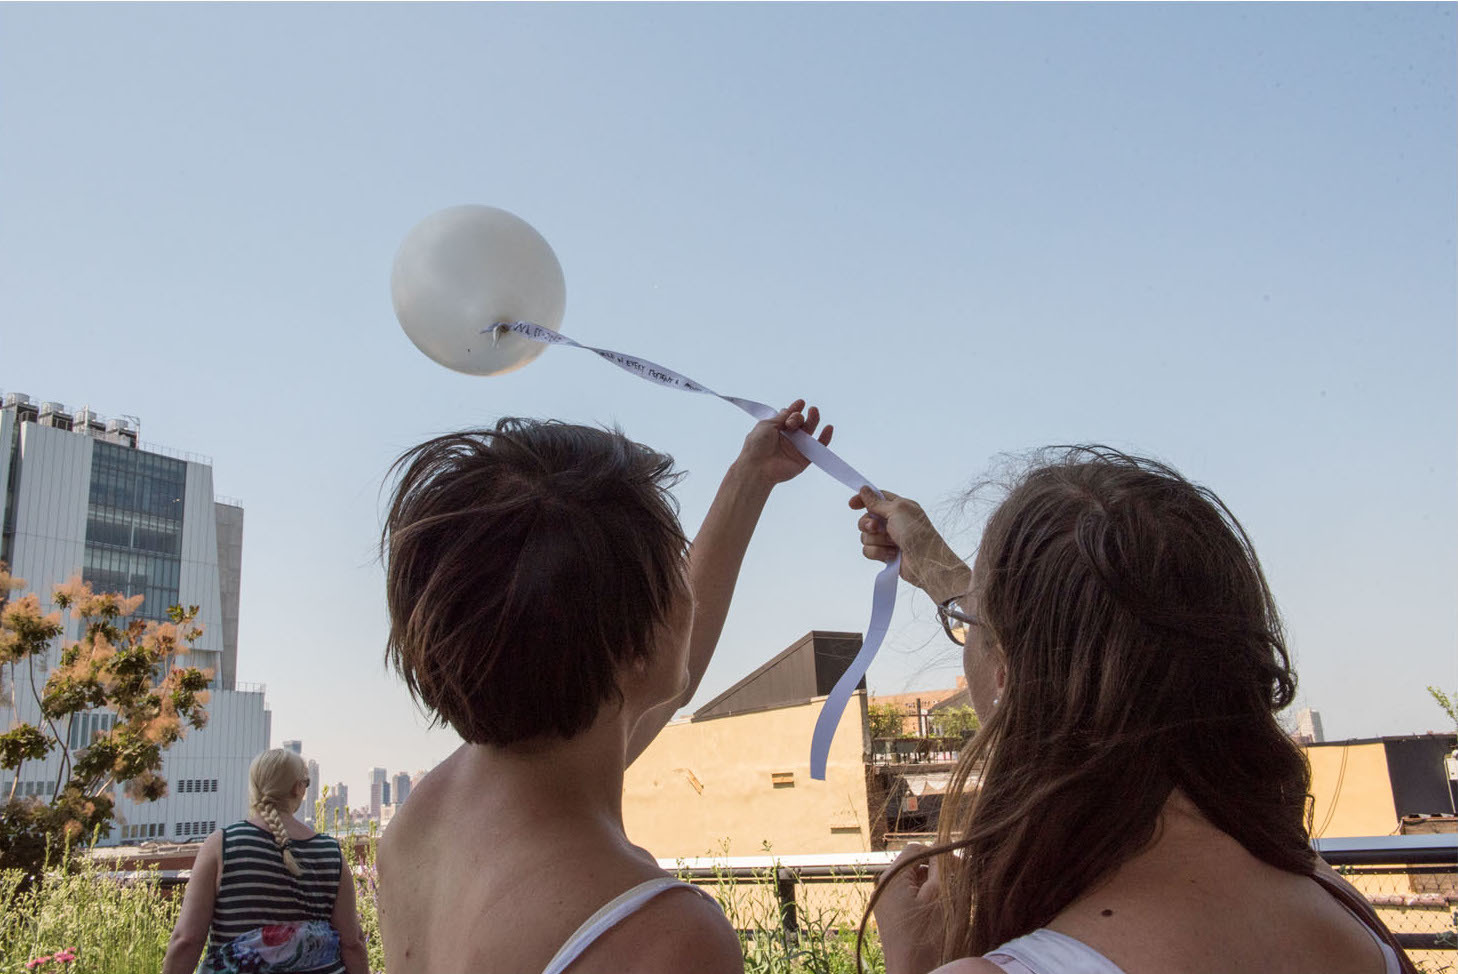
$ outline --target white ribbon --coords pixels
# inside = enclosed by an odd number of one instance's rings
[[[828,695],[818,716],[811,741],[810,774],[812,779],[825,780],[829,748],[843,712],[852,694],[877,654],[888,630],[894,608],[900,561],[899,554],[878,573],[874,584],[871,617],[859,652]],[[641,378],[667,387],[714,396],[732,404],[761,421],[774,419],[779,411],[761,402],[720,394],[675,371],[638,357],[582,344],[550,328],[528,322],[503,322],[482,330],[494,334],[509,331],[534,342],[582,348]],[[865,486],[880,494],[871,482],[823,444],[802,430],[782,434],[812,463],[854,492]]]

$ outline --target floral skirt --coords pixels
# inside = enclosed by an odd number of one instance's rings
[[[256,928],[223,945],[209,947],[204,963],[200,969],[203,974],[296,974],[300,972],[341,970],[338,934],[327,921],[308,921],[301,923],[279,924]]]

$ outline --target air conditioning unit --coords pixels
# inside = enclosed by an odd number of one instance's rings
[[[94,434],[102,434],[105,430],[105,422],[102,416],[87,407],[83,407],[76,415],[74,420],[73,429],[78,432],[86,432]]]
[[[51,401],[41,403],[39,414],[39,421],[40,425],[68,431],[72,429],[72,416],[66,412],[63,404]]]
[[[136,448],[138,439],[138,432],[128,420],[122,419],[111,419],[106,421],[104,439],[105,441]]]

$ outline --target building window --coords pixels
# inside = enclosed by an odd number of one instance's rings
[[[177,460],[96,440],[94,446],[82,577],[98,590],[145,596],[139,617],[164,621],[167,609],[178,601],[182,523],[187,464]]]

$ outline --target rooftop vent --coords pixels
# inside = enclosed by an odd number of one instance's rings
[[[39,421],[40,425],[68,431],[72,429],[72,416],[66,412],[63,404],[51,401],[41,403],[39,415]]]
[[[125,419],[111,419],[106,422],[104,440],[134,448],[137,446],[138,434],[129,421]]]
[[[105,431],[105,422],[103,418],[88,407],[83,407],[76,415],[73,428],[78,432],[87,432],[99,434]]]
[[[4,395],[3,406],[7,408],[19,406],[25,406],[30,404],[30,399],[29,395],[22,393],[8,393]]]

